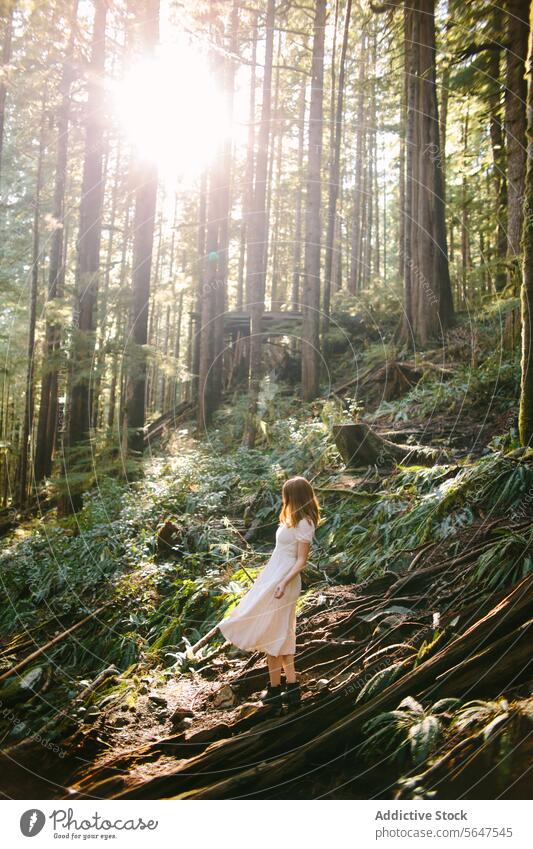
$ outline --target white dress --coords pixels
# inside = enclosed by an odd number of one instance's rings
[[[275,598],[275,590],[280,581],[289,573],[297,559],[298,541],[311,543],[315,532],[315,526],[311,520],[305,518],[300,520],[295,528],[280,523],[276,532],[276,545],[272,554],[251,588],[227,617],[217,625],[224,637],[239,648],[246,650],[259,650],[274,656],[295,654],[296,605],[301,589],[301,575],[297,575],[286,585],[285,592],[281,598]]]

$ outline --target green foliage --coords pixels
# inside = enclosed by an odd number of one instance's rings
[[[517,359],[503,360],[498,352],[486,357],[476,368],[464,362],[454,364],[453,377],[445,380],[432,371],[426,371],[416,386],[400,399],[394,402],[382,401],[379,407],[372,414],[373,418],[388,418],[396,422],[411,421],[416,418],[425,419],[441,414],[449,414],[462,412],[472,406],[483,410],[492,409],[506,410],[515,405],[517,398],[517,388],[520,383],[520,367]]]
[[[442,703],[437,703],[426,711],[413,697],[406,697],[399,705],[397,710],[381,713],[364,724],[363,731],[366,739],[359,749],[364,760],[372,762],[382,758],[392,763],[417,766],[426,761],[435,750],[441,738],[442,730],[441,714],[442,710]]]
[[[368,701],[385,689],[397,679],[405,667],[405,663],[396,663],[376,672],[364,686],[359,693],[356,700],[358,703]]]
[[[521,534],[502,531],[500,540],[480,556],[475,569],[470,576],[470,581],[491,591],[495,591],[507,586],[511,586],[529,574],[533,569],[533,564],[530,550],[532,539],[532,532]]]
[[[359,579],[381,573],[386,569],[407,566],[410,551],[427,541],[436,539],[451,540],[480,517],[506,515],[511,519],[521,518],[529,502],[533,487],[533,465],[528,452],[513,452],[509,455],[497,450],[473,462],[464,462],[449,466],[399,468],[367,499],[353,498],[340,500],[333,495],[325,497],[326,513],[330,497],[335,513],[323,530],[324,540],[341,575],[356,575]],[[506,541],[497,541],[499,546],[493,555],[487,554],[479,561],[479,580],[490,580],[490,585],[496,587],[499,579],[491,580],[489,572],[500,553],[505,555],[505,561],[500,562],[501,581],[511,583],[529,572],[531,565],[527,553],[528,539],[517,536]]]
[[[490,728],[493,721],[501,717],[507,717],[509,708],[508,701],[504,698],[491,701],[472,700],[464,704],[457,712],[452,720],[451,727],[456,730],[462,732],[483,726]]]

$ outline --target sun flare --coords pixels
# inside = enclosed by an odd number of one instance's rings
[[[156,57],[135,63],[115,87],[113,92],[114,108],[123,132],[140,156],[155,162],[163,181],[194,179],[210,162],[223,140],[230,132],[229,116],[221,87],[210,71],[206,55],[196,51],[188,42],[184,42],[161,48]]]

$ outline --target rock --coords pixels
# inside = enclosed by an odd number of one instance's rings
[[[152,704],[163,707],[168,707],[167,699],[154,693],[149,693],[148,699]]]
[[[142,695],[146,695],[149,691],[149,689],[147,685],[146,684],[142,684],[138,689],[139,694]]]
[[[130,724],[126,716],[117,716],[110,724],[115,728],[121,728],[126,726]]]
[[[84,718],[86,722],[92,722],[96,720],[101,714],[100,709],[95,705],[88,707]]]
[[[316,685],[316,689],[319,691],[325,690],[325,689],[329,688],[329,680],[324,678],[322,678],[317,680]]]
[[[193,719],[190,717],[184,717],[180,724],[180,727],[184,729],[190,728],[193,724]]]
[[[186,718],[190,718],[194,716],[193,712],[189,709],[179,706],[174,710],[171,716],[171,721],[173,725],[179,724]]]
[[[233,707],[237,702],[236,694],[230,685],[224,685],[216,694],[214,698],[214,706],[219,709],[225,709]]]
[[[9,681],[4,687],[0,688],[0,704],[3,706],[10,706],[19,703],[25,702],[32,698],[39,690],[44,677],[44,668],[39,666],[31,669],[24,674],[19,678]]]

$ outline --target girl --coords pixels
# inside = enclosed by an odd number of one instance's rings
[[[296,476],[285,481],[282,490],[282,507],[279,517],[280,523],[276,532],[276,546],[269,560],[249,591],[227,617],[218,624],[219,629],[227,640],[243,650],[260,650],[266,652],[270,681],[263,703],[271,705],[278,713],[284,700],[290,707],[299,705],[301,696],[294,666],[296,617],[295,608],[301,589],[301,572],[305,567],[315,530],[320,522],[320,508],[312,486],[304,477]],[[282,666],[285,672],[286,690],[282,694],[281,679]]]

